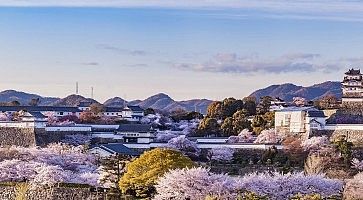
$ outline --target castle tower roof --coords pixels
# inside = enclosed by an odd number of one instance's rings
[[[360,71],[360,69],[355,70],[354,68],[350,69],[349,70],[349,71],[344,74],[346,75],[362,75]]]

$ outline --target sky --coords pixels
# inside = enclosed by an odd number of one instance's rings
[[[339,81],[348,68],[359,68],[363,62],[363,2],[357,1],[327,0],[298,0],[294,1],[282,0],[269,1],[219,0],[186,0],[182,1],[140,0],[0,0],[0,69],[1,73],[0,90],[13,89],[48,96],[64,97],[75,92],[75,84],[79,82],[79,93],[87,97],[91,97],[91,87],[94,87],[94,98],[102,102],[109,98],[117,96],[130,100],[146,98],[157,93],[166,93],[176,100],[203,98],[218,100],[228,97],[242,98],[255,90],[274,84],[289,83],[306,86],[330,80]]]

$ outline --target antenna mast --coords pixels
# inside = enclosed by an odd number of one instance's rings
[[[77,96],[79,92],[79,86],[77,81],[76,83],[76,92]]]
[[[91,97],[93,100],[94,96],[94,89],[95,88],[91,87]]]

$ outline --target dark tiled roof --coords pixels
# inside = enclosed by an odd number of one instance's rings
[[[119,132],[147,132],[151,131],[151,126],[146,124],[121,124],[118,129]]]
[[[87,101],[82,101],[84,102],[80,102],[78,105],[78,107],[90,107],[91,104],[93,104],[93,102]]]
[[[5,112],[9,111],[14,112],[24,110],[24,111],[33,112],[42,112],[46,111],[65,112],[82,112],[76,107],[62,107],[44,106],[0,106],[0,112]]]
[[[109,144],[103,144],[99,146],[96,147],[98,147],[113,154],[117,153],[118,154],[129,155],[134,156],[138,156],[139,154],[139,153],[131,149],[120,143],[111,143]]]
[[[360,70],[361,69],[356,70],[352,68],[353,69],[349,69],[349,71],[344,74],[348,75],[361,75]]]
[[[29,112],[31,116],[32,116],[36,118],[47,118],[47,117],[39,112]]]
[[[308,117],[327,117],[325,116],[323,111],[308,111],[307,114],[308,112]]]
[[[137,106],[128,106],[126,107],[133,111],[135,111],[138,112],[136,111],[143,112],[144,111],[141,107]]]
[[[119,107],[105,107],[105,112],[122,112],[123,109]]]

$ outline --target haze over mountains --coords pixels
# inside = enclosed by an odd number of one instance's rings
[[[317,84],[307,87],[299,86],[289,83],[277,85],[272,85],[254,92],[249,96],[254,96],[258,99],[263,96],[279,97],[287,101],[291,101],[293,97],[303,97],[309,100],[315,100],[327,95],[334,95],[338,98],[341,98],[341,82],[336,82],[328,81],[323,83]],[[213,101],[206,99],[196,99],[181,101],[176,101],[166,94],[160,93],[142,100],[126,101],[119,97],[113,97],[102,103],[106,106],[113,107],[121,107],[125,105],[137,105],[143,108],[152,108],[163,111],[168,112],[178,109],[183,109],[189,111],[197,110],[199,112],[206,113],[207,107]],[[18,101],[23,105],[28,105],[31,99],[38,98],[40,99],[40,105],[57,106],[76,106],[83,101],[90,101],[96,103],[96,100],[84,97],[80,95],[70,95],[64,98],[47,97],[43,97],[39,95],[12,90],[7,90],[0,93],[0,102],[5,102]],[[239,97],[239,94],[235,95]]]

